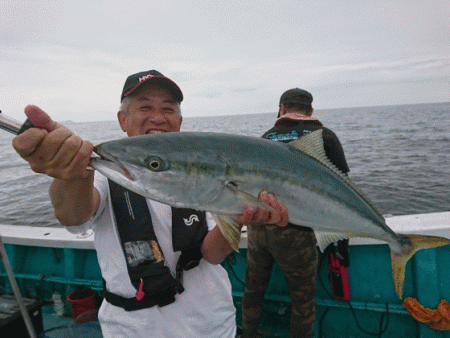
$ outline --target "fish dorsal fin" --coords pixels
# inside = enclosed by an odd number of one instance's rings
[[[349,177],[333,164],[328,158],[325,151],[322,134],[323,130],[319,129],[317,130],[288,143],[288,145],[293,147],[308,155],[316,160],[328,168],[332,171],[342,179],[353,189],[375,210],[378,215],[384,219],[383,215],[381,213],[378,209],[360,190],[349,178]]]
[[[324,147],[322,133],[322,128],[317,130],[288,143],[291,146],[309,155],[328,167],[329,167],[330,163],[334,168],[334,166],[328,158],[327,158]]]
[[[325,151],[322,134],[323,133],[322,129],[319,129],[295,140],[288,143],[290,147],[291,146],[297,149],[313,158],[334,172],[344,180],[348,181],[348,176],[345,174],[332,163],[327,156]]]

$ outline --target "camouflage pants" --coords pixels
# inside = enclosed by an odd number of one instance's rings
[[[290,337],[312,337],[314,325],[315,309],[316,274],[317,270],[318,256],[314,232],[290,225],[284,229],[273,225],[248,227],[248,245],[246,279],[246,285],[243,298],[243,337],[251,338],[256,337],[263,307],[264,296],[271,274],[273,263],[277,262],[287,279],[292,303],[292,309],[290,321]]]

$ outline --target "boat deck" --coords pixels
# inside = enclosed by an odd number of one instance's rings
[[[318,267],[318,280],[316,296],[316,317],[314,337],[353,337],[368,338],[374,335],[388,337],[450,338],[450,331],[444,332],[434,330],[418,322],[403,308],[401,299],[396,295],[392,280],[392,271],[388,246],[380,241],[369,239],[350,239],[350,265],[348,269],[351,299],[348,303],[332,297],[328,275],[327,255],[320,254],[321,262]],[[0,225],[0,230],[14,273],[24,297],[50,300],[54,291],[66,296],[77,288],[89,288],[101,293],[102,288],[101,275],[93,243],[94,237],[93,232],[78,236],[69,233],[63,228],[52,228]],[[414,297],[426,308],[436,309],[441,299],[450,300],[450,245],[434,249],[422,250],[415,254],[406,267],[404,297]],[[264,312],[260,329],[268,337],[287,337],[289,328],[290,304],[289,290],[284,275],[279,267],[275,264],[265,297]],[[450,238],[450,212],[387,217],[386,222],[396,232],[439,236]],[[232,292],[237,314],[237,324],[241,325],[242,294],[244,290],[246,262],[246,237],[244,232],[240,244],[240,252],[229,257],[223,264],[229,275],[233,288]],[[89,330],[98,335],[100,331],[97,323],[75,324],[71,317],[59,317],[54,314],[53,305],[44,305],[43,312],[45,337],[70,337],[70,332],[76,330]],[[0,288],[6,289],[1,291],[11,294],[6,276],[0,265]],[[85,333],[77,336],[90,337]]]
[[[82,323],[76,323],[73,318],[69,315],[58,316],[55,313],[53,305],[50,305],[44,305],[42,308],[42,318],[44,331],[37,337],[42,338],[70,338],[81,337],[86,338],[91,337],[93,338],[102,337],[100,326],[96,319]]]

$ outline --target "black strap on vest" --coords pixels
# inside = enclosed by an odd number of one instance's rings
[[[106,300],[112,304],[123,308],[128,311],[151,307],[155,305],[164,306],[175,301],[175,294],[183,292],[182,279],[182,271],[191,269],[197,266],[201,258],[200,246],[208,231],[204,212],[195,211],[190,209],[184,209],[172,208],[172,239],[174,251],[183,251],[177,264],[176,279],[172,276],[168,267],[164,265],[164,257],[157,240],[152,224],[150,212],[145,198],[109,180],[110,191],[113,208],[116,219],[118,233],[126,260],[129,277],[134,287],[145,294],[142,299],[134,298],[126,298],[107,291],[104,280],[104,295]]]

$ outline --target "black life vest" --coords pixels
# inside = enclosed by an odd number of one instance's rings
[[[164,255],[161,250],[153,228],[150,212],[145,198],[123,187],[108,179],[112,204],[116,220],[117,230],[126,260],[129,277],[136,290],[136,297],[130,298],[124,297],[108,292],[104,280],[104,297],[110,303],[130,311],[151,307],[155,305],[162,306],[168,305],[175,301],[175,295],[184,291],[182,283],[182,272],[196,267],[202,257],[200,247],[208,231],[204,212],[188,209],[172,208],[172,242],[174,251],[181,251],[181,255],[177,263],[176,278],[173,277],[168,267],[164,265]]]

